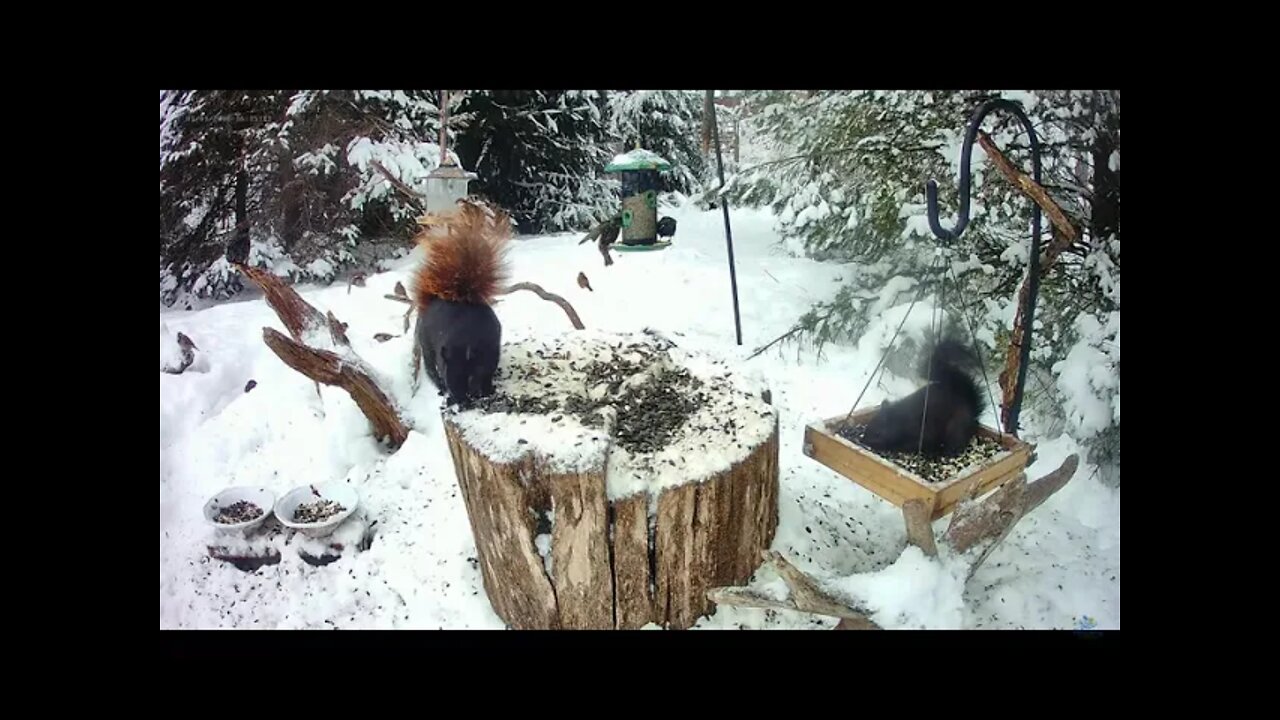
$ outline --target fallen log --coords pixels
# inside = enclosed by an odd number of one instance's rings
[[[351,347],[346,331],[349,326],[336,318],[332,312],[322,313],[308,303],[282,279],[262,269],[236,264],[237,269],[262,290],[265,298],[289,332],[291,338],[271,328],[263,328],[263,341],[287,365],[316,382],[338,387],[347,391],[371,424],[377,437],[396,449],[407,439],[408,429],[385,392],[377,384],[363,362]]]

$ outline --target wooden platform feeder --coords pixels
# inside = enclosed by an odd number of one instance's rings
[[[1003,450],[985,463],[940,482],[932,483],[837,434],[846,421],[844,415],[806,426],[803,450],[805,454],[897,506],[902,508],[908,500],[920,500],[929,511],[929,520],[936,520],[949,514],[959,502],[973,495],[981,495],[1002,485],[1025,471],[1034,447],[1020,439],[985,426],[979,426],[978,435],[997,441]],[[879,408],[872,407],[855,412],[847,421],[850,425],[864,425],[874,417]]]
[[[469,410],[445,409],[444,425],[477,548],[485,590],[496,613],[514,629],[635,629],[651,624],[684,630],[715,609],[707,594],[711,588],[748,582],[776,530],[779,471],[777,413],[757,389],[744,386],[723,363],[690,354],[655,336],[579,332],[559,339],[505,343],[495,394]]]

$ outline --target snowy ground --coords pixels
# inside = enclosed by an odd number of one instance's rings
[[[413,398],[409,390],[410,340],[407,334],[379,344],[374,333],[401,333],[404,306],[382,297],[409,274],[417,252],[390,272],[370,277],[366,288],[300,288],[307,301],[347,322],[353,345],[408,413],[416,429],[400,450],[391,456],[376,447],[365,420],[344,392],[326,387],[318,398],[314,384],[283,365],[262,343],[262,327],[284,328],[262,300],[232,302],[193,312],[161,310],[162,362],[169,351],[163,338],[181,330],[199,346],[198,363],[183,375],[160,374],[160,627],[165,628],[502,628],[484,595],[474,545],[440,423],[438,396],[427,385]],[[752,359],[743,367],[766,378],[781,416],[780,522],[774,546],[802,569],[868,602],[886,627],[969,628],[1120,628],[1120,492],[1101,485],[1086,464],[1068,486],[1020,523],[965,587],[907,545],[899,509],[801,454],[804,423],[845,412],[879,358],[874,331],[859,347],[827,347],[821,360],[792,346]],[[767,213],[744,210],[732,214],[744,344],[734,345],[734,329],[721,213],[671,210],[680,223],[674,246],[662,252],[614,254],[616,263],[606,270],[594,245],[577,245],[578,234],[519,239],[511,254],[514,279],[535,282],[570,299],[588,327],[621,331],[659,328],[690,348],[714,351],[737,361],[784,331],[813,301],[829,298],[852,269],[790,257],[779,248]],[[206,557],[202,504],[228,485],[262,485],[282,494],[298,484],[335,480],[357,484],[366,510],[380,522],[371,550],[316,569],[287,551],[282,562],[248,574]],[[571,331],[562,311],[526,292],[505,298],[497,308],[507,337]],[[725,608],[698,623],[701,628],[826,628],[835,621],[797,613]],[[1053,469],[1076,448],[1069,439],[1036,438],[1032,416],[1026,438],[1039,444],[1039,460],[1028,472],[1032,479]],[[867,392],[866,405],[913,390],[917,381],[889,376]],[[754,587],[774,594],[786,587],[767,569],[757,576]],[[883,314],[885,340],[901,318],[902,305]],[[922,328],[930,313],[923,302],[911,315]],[[578,271],[587,274],[594,292],[577,287]]]

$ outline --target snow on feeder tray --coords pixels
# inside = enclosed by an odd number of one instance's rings
[[[930,520],[936,520],[952,512],[959,502],[971,496],[980,496],[1023,473],[1035,446],[981,424],[974,439],[959,457],[930,461],[913,454],[888,453],[881,455],[856,442],[861,430],[879,411],[879,406],[858,410],[847,418],[843,415],[806,426],[803,450],[806,455],[899,507],[910,500],[922,500],[930,511]]]
[[[327,483],[319,485],[309,484],[295,488],[286,494],[275,504],[274,511],[279,522],[287,528],[300,532],[309,537],[318,538],[330,535],[355,511],[359,501],[358,493],[350,485],[343,483]]]
[[[759,565],[762,551],[770,547],[777,524],[778,466],[777,413],[756,384],[743,378],[721,359],[686,350],[658,334],[579,331],[558,337],[511,340],[504,344],[494,393],[466,409],[444,409],[445,430],[477,548],[485,591],[496,613],[515,629],[636,629],[651,623],[685,629],[715,609],[706,594],[713,587],[747,582]]]
[[[276,500],[274,493],[264,488],[256,487],[232,487],[222,491],[208,500],[203,509],[204,519],[221,534],[248,534],[257,528],[268,518]]]

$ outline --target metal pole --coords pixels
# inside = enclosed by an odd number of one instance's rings
[[[934,234],[944,246],[959,238],[969,223],[971,149],[982,121],[990,112],[998,108],[1007,110],[1019,120],[1029,136],[1033,165],[1033,179],[1037,185],[1041,184],[1041,161],[1039,143],[1032,123],[1017,103],[1002,99],[994,99],[982,104],[973,114],[962,145],[959,187],[960,210],[957,225],[951,229],[943,228],[939,222],[938,199],[938,187],[936,181],[930,180],[926,188],[929,226]],[[1041,211],[1038,204],[1033,203],[1033,229],[1028,272],[1028,297],[1023,323],[1024,329],[1018,370],[1013,397],[1010,404],[1007,432],[1017,436],[1019,415],[1024,392],[1034,328],[1034,314],[1039,286],[1039,264],[1041,225]]]
[[[448,98],[448,90],[440,90],[440,148],[441,156],[440,165],[444,166],[448,164],[447,145],[447,134],[448,112],[447,102]]]
[[[737,345],[742,346],[742,333],[740,317],[734,254],[727,199],[720,194],[718,201],[723,211],[724,224],[729,264]],[[725,184],[722,153],[714,102],[711,102],[711,120],[717,159],[720,190],[722,194]],[[713,97],[714,91],[707,91]]]

